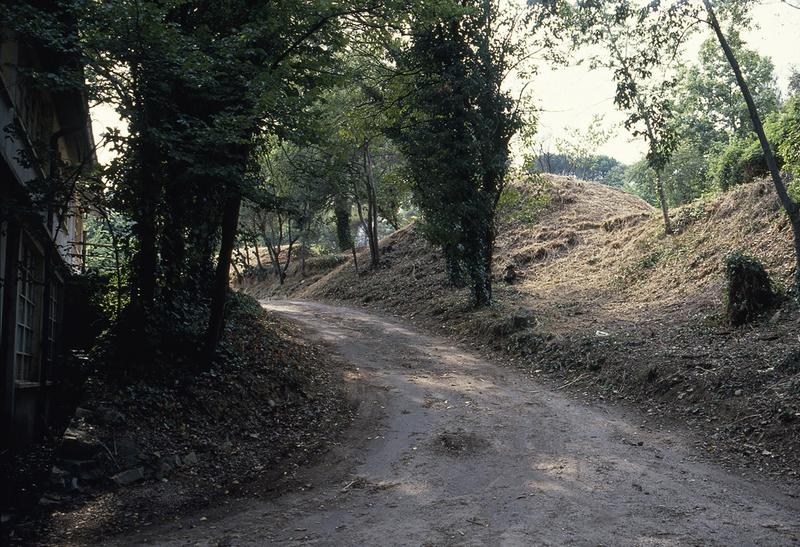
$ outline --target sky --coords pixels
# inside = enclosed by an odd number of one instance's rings
[[[553,68],[543,65],[529,87],[540,110],[537,140],[545,142],[567,136],[569,128],[586,129],[596,115],[602,116],[606,127],[615,129],[613,137],[597,152],[614,157],[624,163],[632,163],[641,158],[647,146],[641,139],[634,140],[621,125],[625,116],[616,110],[613,101],[615,87],[610,71],[590,70],[585,65]],[[800,9],[792,8],[781,0],[764,0],[753,10],[753,17],[756,27],[744,35],[750,47],[772,58],[781,89],[785,90],[791,65],[800,65]],[[101,143],[101,135],[107,127],[120,127],[120,122],[113,109],[108,105],[100,105],[92,109],[92,119],[96,142]],[[111,151],[101,147],[98,151],[98,158],[101,163],[107,162],[112,156]],[[689,61],[695,55],[702,39],[698,39],[686,50]],[[799,6],[800,0],[792,0]]]
[[[641,158],[646,149],[646,144],[640,139],[633,140],[621,124],[626,117],[616,110],[613,103],[615,85],[610,72],[601,70],[591,71],[585,66],[550,68],[546,66],[540,66],[539,74],[535,77],[530,87],[540,109],[537,140],[544,142],[568,136],[565,129],[570,127],[586,130],[595,115],[602,115],[606,126],[616,128],[615,135],[597,152],[614,157],[624,163],[632,163]],[[791,66],[800,66],[800,9],[793,8],[779,0],[768,0],[759,4],[753,11],[753,19],[758,27],[744,34],[749,47],[772,58],[781,89],[785,91]],[[695,56],[702,38],[687,48],[687,58]]]

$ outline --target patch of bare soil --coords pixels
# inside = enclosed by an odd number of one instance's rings
[[[167,520],[180,523],[183,516],[209,506],[227,505],[241,499],[267,498],[293,485],[296,472],[327,450],[351,419],[351,408],[341,389],[342,366],[324,350],[303,337],[296,326],[267,313],[250,297],[238,296],[229,307],[230,315],[224,345],[225,356],[211,369],[197,376],[169,382],[156,373],[151,381],[123,384],[100,373],[91,378],[86,394],[52,462],[49,489],[42,495],[37,512],[16,523],[10,543],[61,545],[100,543],[122,532],[141,530]]]
[[[401,316],[476,349],[501,354],[503,359],[558,386],[597,401],[623,401],[638,406],[654,420],[672,420],[703,433],[700,449],[726,466],[795,481],[800,467],[800,313],[789,300],[751,324],[733,329],[725,323],[723,259],[729,251],[740,250],[761,260],[778,288],[789,286],[794,270],[790,227],[768,182],[746,184],[718,197],[701,200],[673,211],[674,236],[665,236],[659,216],[642,200],[601,184],[548,176],[549,205],[532,219],[505,218],[500,226],[495,257],[495,306],[478,311],[470,309],[468,291],[446,288],[442,254],[425,242],[412,225],[382,240],[382,266],[375,271],[356,273],[350,260],[313,280],[291,279],[281,292],[259,284],[260,295],[293,293],[294,297],[353,303]]]
[[[475,434],[474,432],[468,432],[461,428],[457,428],[451,431],[447,430],[437,435],[434,440],[434,448],[444,454],[461,457],[472,455],[484,449],[489,445],[488,441]]]

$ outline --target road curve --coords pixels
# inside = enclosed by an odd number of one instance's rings
[[[647,430],[614,409],[591,407],[535,383],[513,370],[489,363],[439,338],[423,334],[396,320],[359,310],[301,301],[265,301],[262,305],[303,325],[311,337],[323,342],[355,367],[345,375],[351,391],[359,401],[358,418],[340,445],[298,482],[304,486],[270,501],[250,500],[200,521],[191,529],[168,524],[122,542],[167,545],[313,544],[326,545],[788,545],[800,539],[800,503],[765,484],[749,482],[697,459],[678,437]]]

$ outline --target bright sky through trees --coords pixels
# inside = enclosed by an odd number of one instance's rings
[[[595,115],[602,115],[608,125],[621,124],[625,117],[615,109],[613,102],[615,86],[610,73],[602,70],[590,71],[586,65],[551,69],[542,65],[539,74],[528,88],[540,109],[538,141],[568,136],[565,127],[584,129],[592,120]],[[754,9],[753,18],[759,27],[745,33],[748,44],[760,53],[771,57],[775,65],[781,89],[785,91],[791,65],[800,66],[800,9],[793,8],[780,0],[766,0]],[[640,159],[645,150],[645,143],[639,139],[634,139],[621,127],[600,151],[628,164]],[[108,126],[118,126],[119,122],[112,108],[104,104],[93,109],[92,116],[96,140],[100,143],[100,136]],[[708,33],[704,33],[695,40],[690,50],[694,53]],[[110,154],[109,150],[100,150],[98,155],[101,162],[108,160]],[[511,87],[518,87],[519,83],[512,82]]]
[[[624,116],[615,109],[613,102],[615,87],[610,72],[601,70],[590,71],[586,65],[551,69],[543,67],[530,88],[541,109],[538,140],[554,139],[567,136],[565,127],[585,128],[596,114],[603,115],[607,124],[622,123]],[[745,33],[748,45],[760,53],[772,57],[781,89],[785,91],[791,65],[800,65],[800,10],[792,8],[779,0],[767,0],[753,10],[753,19],[759,27]],[[627,163],[635,162],[645,153],[646,143],[640,139],[633,139],[621,126],[615,136],[599,151]],[[705,31],[691,43],[689,57],[696,53],[702,40],[711,34]]]

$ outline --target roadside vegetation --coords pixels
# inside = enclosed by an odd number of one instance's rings
[[[304,464],[324,449],[350,416],[331,357],[261,310],[254,298],[285,295],[355,302],[406,316],[489,351],[499,352],[527,371],[600,400],[625,399],[657,417],[670,416],[709,433],[707,451],[743,454],[729,465],[752,465],[781,477],[796,477],[799,414],[796,324],[800,266],[800,72],[795,71],[786,90],[779,87],[772,61],[749,46],[742,37],[755,1],[607,2],[464,0],[287,0],[280,2],[92,1],[58,0],[44,10],[38,2],[15,2],[0,13],[3,32],[81,61],[80,65],[28,75],[46,90],[68,88],[114,111],[120,122],[105,129],[99,145],[113,153],[110,160],[78,178],[61,174],[44,182],[40,196],[51,210],[77,198],[86,217],[87,241],[83,282],[88,304],[86,343],[77,348],[72,408],[82,409],[51,434],[24,499],[44,518],[63,503],[76,511],[53,521],[81,528],[94,499],[113,525],[74,532],[84,539],[136,526],[164,507],[197,507],[253,478],[251,471]],[[605,127],[602,117],[555,143],[537,141],[536,68],[546,62],[561,66],[582,62],[614,74],[616,106],[625,116],[624,127]],[[629,166],[597,151],[619,130],[647,144],[644,158]],[[163,505],[138,514],[116,489],[132,484]],[[92,451],[92,470],[59,468],[69,447]],[[143,488],[174,474],[177,486],[163,497]],[[686,45],[695,37],[705,38],[695,59],[687,58]],[[16,537],[30,539],[39,520],[27,520]],[[130,462],[112,445],[130,439]],[[200,479],[214,483],[210,491],[190,486]],[[47,497],[53,482],[61,493]]]
[[[414,224],[382,240],[383,268],[367,275],[357,275],[350,262],[326,265],[305,278],[295,271],[281,287],[268,282],[245,281],[241,289],[260,298],[281,296],[362,306],[395,315],[518,368],[536,379],[595,403],[636,405],[653,427],[692,429],[699,433],[704,452],[727,468],[794,481],[797,477],[800,407],[796,333],[797,309],[791,290],[795,273],[791,230],[768,179],[743,184],[721,195],[673,209],[675,233],[667,237],[658,211],[639,198],[602,184],[558,176],[541,175],[549,199],[533,208],[533,218],[501,217],[495,254],[495,305],[478,311],[471,308],[469,290],[447,288],[443,253],[429,244]],[[529,186],[511,186],[532,201],[538,193]]]

